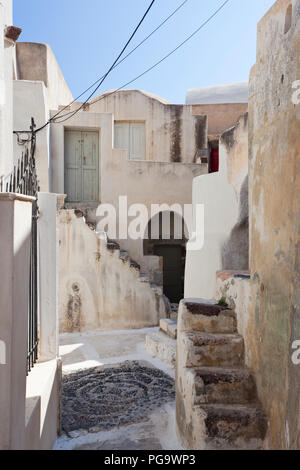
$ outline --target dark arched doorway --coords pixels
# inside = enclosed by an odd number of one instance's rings
[[[179,303],[184,296],[184,283],[187,235],[183,218],[175,212],[160,212],[149,221],[144,240],[144,256],[158,256],[162,258],[163,284],[163,289],[164,293],[171,303]]]

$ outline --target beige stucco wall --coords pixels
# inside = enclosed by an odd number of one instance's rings
[[[208,134],[213,136],[220,135],[226,130],[230,128],[235,125],[240,116],[246,113],[248,109],[248,103],[230,103],[228,104],[201,104],[192,106],[192,111],[193,115],[207,115],[208,125]]]
[[[56,109],[61,105],[67,105],[74,99],[67,85],[56,59],[50,46],[46,44],[26,42],[18,42],[16,48],[16,58],[17,80],[41,81],[44,82],[47,93],[49,109]]]
[[[52,359],[54,360],[36,364],[27,378],[26,383],[25,422],[25,450],[52,450],[55,443],[60,426],[61,388],[61,367],[62,369],[61,359]]]
[[[191,112],[191,107],[184,105],[173,105],[160,98],[145,92],[138,90],[121,90],[111,95],[108,92],[95,98],[85,112],[98,113],[108,113],[113,115],[115,121],[128,121],[145,122],[146,128],[146,160],[162,162],[175,162],[192,163],[196,161],[198,150],[207,148],[207,139],[206,116],[193,116]],[[77,108],[79,104],[75,103],[72,108]]]
[[[29,130],[31,123],[31,117],[34,117],[37,128],[42,127],[49,118],[49,107],[46,87],[42,81],[17,80],[13,82],[14,126],[14,130]],[[50,160],[49,137],[49,128],[45,128],[37,134],[36,143],[36,160],[38,177],[41,190],[45,192],[49,191],[49,164]],[[16,163],[24,150],[24,146],[17,144],[17,137],[14,135],[14,162]]]
[[[85,112],[80,112],[64,124],[52,124],[51,129],[52,167],[52,191],[58,193],[64,193],[64,135],[65,129],[76,129],[97,130],[99,134],[100,163],[99,168],[99,202],[113,204],[118,214],[119,206],[119,196],[127,196],[128,206],[137,203],[145,205],[151,218],[150,204],[160,204],[165,203],[170,205],[177,203],[183,205],[192,203],[192,182],[194,177],[207,172],[207,164],[197,164],[162,162],[140,161],[129,161],[126,151],[113,148],[114,117],[110,114]],[[149,272],[150,266],[154,261],[149,256],[149,263],[143,257],[143,240],[120,240],[117,235],[116,240],[120,241],[122,249],[127,250],[133,259],[143,266],[145,272]]]
[[[8,175],[12,169],[13,165],[13,137],[12,133],[13,127],[13,105],[12,101],[13,97],[12,92],[13,66],[13,57],[14,45],[11,41],[6,40],[4,34],[6,26],[12,26],[12,0],[3,0],[0,4],[0,177]]]
[[[61,332],[91,331],[97,329],[132,329],[155,326],[159,324],[159,319],[166,316],[166,308],[161,289],[151,286],[135,266],[130,266],[130,260],[121,259],[119,250],[108,250],[106,241],[89,228],[82,216],[77,217],[73,210],[61,210],[59,214],[59,316]]]
[[[202,249],[193,250],[190,241],[187,246],[185,281],[185,298],[202,298],[213,299],[215,292],[215,273],[229,264],[234,264],[234,266],[226,266],[226,268],[237,268],[244,269],[248,267],[248,261],[247,220],[248,213],[247,196],[248,150],[248,117],[246,113],[239,120],[236,126],[223,134],[220,141],[220,165],[219,172],[201,176],[194,179],[193,184],[193,203],[195,215],[197,204],[202,204],[204,208],[204,244]],[[202,220],[196,221],[194,214],[193,230],[201,229]],[[246,232],[242,227],[246,223]]]
[[[174,204],[179,204],[182,208],[182,214],[184,211],[184,204],[192,204],[192,182],[194,177],[207,172],[207,165],[146,162],[140,162],[128,161],[124,152],[113,152],[113,161],[107,161],[107,165],[102,182],[102,202],[110,202],[119,212],[119,196],[127,196],[128,207],[136,203],[144,205],[148,212],[148,219],[145,226],[140,229],[142,235],[146,232],[147,225],[151,217],[151,205],[157,204],[161,205],[166,204],[170,206]],[[137,240],[125,239],[120,240],[121,247],[128,251],[135,261],[142,265],[148,273],[147,264],[147,257],[143,258],[143,237]],[[148,261],[151,265],[151,256]]]
[[[6,193],[0,193],[0,214],[1,226],[0,249],[2,280],[0,287],[0,340],[5,349],[5,356],[0,365],[0,450],[24,449],[25,408],[26,374],[27,360],[27,335],[28,317],[30,244],[32,204],[34,198]]]
[[[300,448],[300,397],[299,393],[300,375],[300,368],[292,363],[292,342],[300,339],[300,264],[300,231],[299,227],[300,205],[300,160],[299,156],[300,138],[300,105],[292,103],[293,82],[300,79],[300,0],[278,0],[258,25],[258,39],[256,67],[252,71],[250,83],[249,118],[250,163],[250,259],[251,275],[258,288],[250,313],[251,321],[247,332],[251,339],[252,362],[257,378],[259,394],[270,420],[270,447],[275,448]],[[290,3],[293,7],[292,24],[288,32],[284,33],[286,13]]]
[[[48,45],[37,43],[20,43],[16,44],[16,79],[13,83],[14,126],[14,130],[29,130],[31,123],[31,117],[34,117],[37,128],[42,127],[48,120],[50,116],[50,109],[56,109],[61,105],[69,104],[73,99],[72,95],[65,81],[59,66],[51,49]],[[37,133],[36,148],[36,152],[37,172],[41,191],[48,192],[50,185],[50,158],[49,135],[49,126]],[[15,162],[20,156],[23,148],[18,145],[16,135],[14,138],[14,158]]]
[[[251,349],[252,340],[249,328],[251,321],[251,310],[250,306],[253,298],[255,298],[257,286],[252,284],[249,273],[240,271],[226,271],[220,271],[216,273],[216,287],[215,296],[216,300],[226,299],[227,302],[230,308],[236,312],[238,331],[243,337],[245,342],[245,362],[248,367],[252,368],[253,364],[252,347]]]
[[[300,231],[299,227],[300,205],[300,163],[299,152],[300,106],[292,102],[293,82],[300,79],[300,1],[278,0],[261,21],[258,26],[257,62],[251,73],[249,106],[249,187],[250,241],[250,262],[251,280],[222,273],[217,276],[217,299],[224,295],[237,313],[239,330],[244,337],[247,364],[254,370],[259,397],[269,418],[268,449],[300,449],[300,401],[299,396],[300,368],[292,362],[293,342],[300,339],[300,278],[299,249]],[[286,13],[292,3],[293,9],[291,30],[284,34]]]

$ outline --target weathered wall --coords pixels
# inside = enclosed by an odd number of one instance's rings
[[[150,204],[160,204],[165,203],[170,205],[175,203],[186,204],[191,204],[192,200],[191,186],[194,177],[207,172],[207,164],[199,164],[141,161],[131,161],[127,159],[127,152],[119,149],[113,149],[113,115],[102,113],[81,112],[77,114],[67,122],[68,128],[77,128],[95,130],[99,131],[100,164],[99,169],[99,202],[113,204],[118,214],[119,204],[119,196],[128,196],[128,206],[137,203],[145,205],[151,218]],[[64,124],[51,125],[52,170],[52,191],[59,193],[64,193]],[[143,239],[138,240],[120,240],[122,248],[129,251],[131,257],[141,265],[145,272],[149,272],[153,259],[143,259]],[[146,226],[140,230],[144,233]],[[119,241],[118,237],[111,237]]]
[[[42,127],[49,118],[49,108],[46,87],[42,81],[20,81],[18,80],[13,82],[14,125],[14,130],[29,130],[31,123],[31,117],[34,117],[37,128]],[[37,134],[36,145],[36,155],[37,173],[41,190],[45,192],[49,191],[49,163],[50,159],[49,138],[49,126]],[[23,147],[18,144],[16,135],[14,138],[14,163],[22,155]]]
[[[119,204],[119,196],[127,195],[128,207],[134,203],[144,204],[148,211],[148,219],[145,226],[140,229],[142,236],[146,231],[147,225],[151,217],[151,204],[180,204],[183,210],[184,204],[192,204],[192,192],[191,190],[193,178],[207,172],[207,165],[148,162],[136,162],[126,160],[125,154],[114,152],[113,161],[107,161],[105,175],[102,180],[102,192],[103,196],[102,201],[112,203],[116,208],[118,214]],[[139,264],[146,264],[148,259],[143,257],[143,238],[136,240],[129,239],[120,241],[122,248],[126,249]]]
[[[228,166],[227,168],[228,174],[228,181],[233,187],[238,199],[238,218],[222,248],[222,269],[241,270],[245,270],[249,269],[249,218],[248,195],[248,113],[240,117],[236,126],[228,130],[222,135],[220,143],[221,148],[226,150]]]
[[[146,128],[146,160],[160,162],[171,162],[194,163],[196,160],[198,150],[202,150],[207,148],[207,139],[206,116],[193,116],[191,112],[191,107],[183,105],[173,105],[160,98],[145,92],[137,90],[121,90],[112,95],[107,92],[92,101],[86,112],[97,113],[108,113],[113,115],[115,121],[128,121],[145,122]],[[79,105],[76,103],[73,106],[74,110]]]
[[[292,103],[293,82],[300,79],[300,0],[278,0],[258,25],[258,40],[256,65],[252,72],[250,83],[249,117],[250,167],[250,262],[252,281],[257,284],[257,295],[253,299],[250,315],[251,320],[247,333],[251,339],[252,364],[256,374],[260,398],[270,418],[270,448],[300,448],[300,396],[299,392],[300,376],[300,367],[292,364],[292,342],[300,339],[300,228],[299,224],[300,210],[300,158],[299,154],[300,142],[300,106]],[[286,15],[291,4],[293,9],[290,29],[285,33]]]
[[[82,214],[72,210],[61,210],[59,214],[59,308],[60,332],[90,331],[97,329],[133,329],[158,325],[159,319],[166,316],[165,304],[161,289],[151,286],[145,277],[141,276],[138,267],[132,264],[128,256],[121,258],[119,249],[108,249],[106,241],[89,228],[82,217]]]
[[[26,42],[18,42],[16,49],[16,58],[17,80],[42,81],[46,87],[49,109],[57,109],[61,105],[68,105],[73,99],[72,95],[66,83],[62,73],[51,48],[46,44]]]
[[[25,425],[25,450],[52,450],[60,427],[61,375],[61,370],[62,364],[60,359],[54,359],[45,362],[36,364],[28,376],[26,384],[26,402]]]
[[[61,105],[69,104],[73,99],[72,95],[65,81],[59,66],[51,49],[48,45],[36,43],[17,43],[16,48],[16,79],[13,84],[14,126],[14,130],[29,130],[31,122],[31,117],[34,117],[37,128],[41,127],[48,121],[50,113],[50,109],[56,109]],[[36,151],[37,172],[39,180],[41,191],[48,192],[51,184],[50,177],[50,158],[49,135],[49,127],[47,127],[37,134]],[[14,155],[15,161],[20,157],[22,150],[18,144],[16,136],[14,138]]]
[[[204,204],[204,247],[200,250],[191,250],[191,242],[187,246],[186,270],[185,279],[185,298],[202,298],[213,299],[215,292],[215,272],[221,269],[230,268],[248,269],[248,207],[247,203],[248,143],[248,117],[246,113],[241,117],[236,126],[223,134],[220,141],[220,167],[219,172],[201,176],[193,180],[193,204],[195,210],[197,204]],[[194,229],[203,221],[194,221]]]
[[[251,321],[251,310],[250,306],[252,301],[252,296],[256,297],[256,286],[251,283],[249,272],[244,271],[225,270],[216,273],[216,293],[215,297],[217,301],[225,299],[231,309],[236,313],[238,332],[243,336],[245,344],[245,359],[246,365],[251,369],[253,365],[252,351],[251,347],[253,343],[252,334],[253,333],[250,327]]]
[[[14,45],[9,41],[5,39],[5,28],[12,25],[12,0],[5,0],[0,3],[0,178],[9,174],[13,166],[13,137],[12,133],[13,123],[13,105],[12,101],[13,97],[12,91],[13,69],[13,53]]]
[[[235,125],[240,116],[246,113],[248,109],[248,103],[231,103],[227,104],[201,104],[192,106],[192,115],[206,115],[208,122],[208,135],[213,136],[217,136],[222,134],[226,130],[230,128]]]

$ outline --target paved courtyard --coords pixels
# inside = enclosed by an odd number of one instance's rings
[[[175,407],[174,370],[146,353],[144,348],[146,335],[158,329],[150,329],[126,331],[101,331],[79,335],[80,334],[61,335],[60,344],[60,352],[63,363],[62,421],[63,433],[56,443],[54,449],[85,450],[160,450],[181,449],[175,430]]]

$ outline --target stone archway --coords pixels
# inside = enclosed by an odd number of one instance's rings
[[[144,256],[158,256],[162,258],[163,286],[164,293],[169,299],[171,303],[178,303],[184,296],[184,281],[187,237],[187,229],[185,225],[183,217],[177,213],[165,211],[158,214],[150,220],[146,229],[143,245]]]

